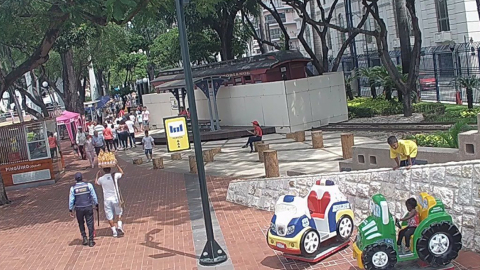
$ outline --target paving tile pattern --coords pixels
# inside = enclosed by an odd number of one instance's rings
[[[92,248],[82,246],[76,220],[70,218],[68,211],[68,190],[73,181],[73,174],[81,167],[86,168],[87,162],[67,157],[66,164],[68,173],[55,185],[9,192],[13,205],[0,208],[0,269],[10,270],[45,269],[113,269],[117,270],[128,269],[196,269],[196,258],[194,250],[184,182],[174,173],[140,169],[120,161],[125,170],[125,176],[120,181],[120,187],[126,202],[124,220],[126,235],[121,238],[113,238],[104,216],[102,204],[100,206],[100,225],[97,229],[96,247]],[[84,178],[92,182],[96,170],[84,169]],[[100,202],[103,202],[101,189],[96,187]]]
[[[87,169],[87,162],[79,160],[67,154],[66,158],[67,170],[57,184],[24,190],[12,191],[8,193],[13,204],[0,208],[0,270],[57,269],[113,269],[117,270],[138,269],[174,269],[183,270],[198,269],[194,238],[197,242],[202,233],[202,222],[198,222],[201,215],[198,208],[193,209],[193,215],[189,211],[184,174],[171,172],[166,170],[152,170],[150,165],[135,166],[129,162],[119,161],[126,173],[119,184],[126,202],[124,221],[126,233],[124,238],[113,238],[105,220],[102,206],[100,212],[101,223],[97,230],[96,246],[92,248],[82,246],[76,221],[68,216],[68,191],[73,182],[73,174],[78,171],[84,172],[84,178],[91,182],[97,170]],[[280,252],[273,251],[266,245],[265,234],[271,218],[271,213],[233,204],[225,201],[228,184],[231,179],[216,177],[208,177],[209,194],[217,220],[214,225],[217,235],[222,231],[223,237],[222,246],[228,250],[231,265],[220,265],[213,269],[291,269],[302,269],[351,270],[356,269],[349,248],[342,251],[317,264],[310,264],[285,259]],[[461,253],[455,264],[456,269],[467,270],[479,269],[480,255],[473,253]],[[100,201],[103,202],[101,189],[97,188]],[[196,238],[192,231],[192,227],[199,232]],[[192,215],[195,222],[190,221]],[[204,242],[196,244],[202,246]]]
[[[352,257],[352,251],[350,247],[339,252],[318,263],[314,264],[287,259],[282,254],[269,248],[266,243],[265,234],[268,228],[272,216],[271,212],[263,211],[234,204],[225,200],[230,179],[215,177],[208,177],[208,183],[210,198],[214,206],[216,215],[218,220],[230,253],[230,257],[233,262],[236,269],[313,269],[340,270],[352,270],[357,269],[355,260]],[[462,252],[454,263],[455,269],[462,270],[480,269],[480,254],[469,252]]]

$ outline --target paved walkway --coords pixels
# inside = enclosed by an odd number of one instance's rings
[[[0,208],[0,269],[10,270],[39,269],[180,269],[201,269],[197,264],[198,249],[205,244],[200,209],[192,206],[199,203],[186,185],[193,177],[184,175],[179,168],[177,173],[167,170],[153,170],[150,163],[139,166],[120,160],[121,165],[127,172],[119,184],[126,201],[125,222],[126,235],[122,238],[113,238],[104,217],[103,209],[100,210],[101,223],[97,231],[97,245],[92,248],[82,246],[76,221],[68,216],[68,190],[73,181],[73,174],[77,171],[82,171],[87,179],[92,181],[97,170],[85,169],[86,161],[77,160],[67,153],[67,172],[56,185],[8,192],[13,204]],[[233,204],[225,201],[229,178],[209,176],[208,181],[209,192],[213,208],[215,235],[224,248],[229,251],[230,263],[212,269],[302,269],[351,270],[355,269],[349,248],[315,265],[287,260],[280,254],[268,248],[265,242],[265,232],[270,223],[271,213]],[[479,269],[480,255],[473,253],[462,253],[455,264],[457,269]],[[102,203],[101,188],[96,188]]]

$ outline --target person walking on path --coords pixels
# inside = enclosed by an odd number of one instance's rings
[[[80,125],[77,129],[78,131],[76,135],[76,144],[78,145],[78,149],[80,153],[82,159],[84,160],[86,159],[86,155],[84,146],[86,141],[86,136],[84,132],[83,133],[83,129]]]
[[[93,205],[98,209],[98,200],[95,191],[94,187],[89,183],[83,182],[83,176],[79,171],[75,175],[76,184],[70,188],[69,197],[69,207],[70,215],[73,219],[74,217],[73,211],[75,210],[77,220],[81,234],[83,239],[82,244],[91,246],[92,248],[95,244],[94,239],[94,220]],[[85,227],[85,221],[89,232],[89,238],[87,238]]]
[[[143,131],[144,130],[143,125],[143,120],[142,116],[143,112],[142,111],[142,107],[139,106],[137,109],[136,114],[137,118],[137,122],[140,129],[141,130]]]
[[[147,157],[147,163],[151,161],[152,159],[152,152],[154,144],[154,140],[153,137],[149,136],[149,134],[148,130],[145,130],[144,135],[145,133],[144,139],[143,137],[142,142],[146,157]]]
[[[113,144],[116,151],[117,151],[118,145],[119,147],[118,130],[118,125],[116,124],[111,124],[110,127],[112,131],[113,137]]]
[[[95,121],[94,124],[94,131],[97,131],[99,136],[103,137],[104,126],[99,123],[97,124]]]
[[[130,145],[131,148],[136,147],[135,140],[135,134],[136,130],[138,133],[138,130],[135,125],[133,121],[131,120],[127,120],[125,123],[128,128],[129,137]]]
[[[94,168],[95,152],[95,148],[93,144],[93,140],[91,135],[88,135],[84,145],[86,156],[89,162],[91,167]]]
[[[111,173],[111,168],[103,168],[104,175],[99,178],[100,171],[97,172],[95,183],[101,186],[103,191],[104,197],[104,208],[105,214],[111,229],[113,237],[120,236],[124,234],[122,219],[123,209],[122,210],[123,199],[120,192],[118,185],[118,180],[122,177],[124,173],[120,166],[118,164],[117,167],[119,172],[115,173],[116,174]],[[117,226],[115,226],[115,216],[118,216],[117,222]]]
[[[94,131],[94,135],[92,138],[92,142],[95,149],[95,152],[98,157],[100,151],[101,150],[105,151],[104,140],[103,136],[100,136],[97,131]]]
[[[52,160],[57,152],[57,140],[53,133],[49,131],[48,140],[50,151],[51,156]],[[57,156],[58,158],[58,153]]]
[[[106,146],[108,151],[111,152],[112,152],[114,148],[113,137],[113,132],[109,125],[105,124],[104,125],[104,129],[103,133]],[[116,146],[115,149],[116,151]]]
[[[248,132],[254,136],[252,136],[249,137],[247,143],[241,148],[247,148],[249,145],[251,150],[250,153],[254,152],[253,151],[253,143],[258,141],[262,141],[263,132],[257,121],[253,121],[252,123],[254,128],[254,132],[248,131]]]
[[[391,136],[386,140],[390,146],[390,158],[395,160],[396,165],[393,169],[395,170],[401,167],[406,167],[406,169],[410,169],[413,164],[414,166],[416,162],[416,158],[418,150],[417,144],[413,141],[409,140],[397,140],[396,136]]]
[[[147,130],[149,130],[149,113],[150,115],[149,111],[148,111],[146,106],[144,106],[143,109],[142,116],[144,129]]]

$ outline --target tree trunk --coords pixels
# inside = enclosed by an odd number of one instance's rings
[[[230,60],[234,59],[233,45],[233,41],[234,23],[227,23],[224,28],[219,28],[221,29],[221,33],[219,33],[219,35],[221,43],[221,53],[222,61]]]
[[[5,188],[3,179],[0,173],[0,205],[2,205],[9,204],[10,202],[7,196]]]
[[[413,108],[412,109],[412,104],[411,89],[410,91],[407,87],[406,92],[405,96],[404,94],[403,102],[404,116],[407,117],[412,116]]]
[[[266,40],[267,34],[266,36],[265,23],[265,18],[263,14],[263,11],[260,11],[259,20],[259,25],[260,39],[262,40]],[[260,49],[262,53],[263,54],[268,52],[268,48],[267,44],[263,43],[262,44],[258,44],[260,45]]]
[[[403,102],[403,93],[397,89],[398,100],[399,102]]]
[[[395,0],[395,9],[397,21],[400,43],[401,56],[402,62],[402,71],[404,75],[409,73],[411,57],[410,31],[410,27],[408,18],[407,13],[406,4],[405,0]]]
[[[391,86],[385,86],[385,94],[386,100],[390,101],[391,99],[392,101],[392,90]]]
[[[473,109],[473,90],[470,88],[466,88],[467,100],[468,105],[468,109]]]
[[[96,76],[97,86],[99,90],[99,92],[101,96],[105,96],[106,95],[104,86],[103,73],[103,69],[97,67],[96,72]]]
[[[372,98],[377,98],[377,94],[376,91],[375,82],[370,81],[369,84],[370,84],[371,94]]]
[[[65,109],[72,112],[83,112],[83,104],[82,104],[78,94],[78,82],[73,63],[73,50],[69,48],[69,50],[61,54],[62,68],[62,76],[64,93],[64,97]]]
[[[477,12],[480,19],[480,0],[476,0]]]
[[[349,100],[353,100],[354,98],[351,86],[348,83],[346,86],[346,92],[349,99]]]

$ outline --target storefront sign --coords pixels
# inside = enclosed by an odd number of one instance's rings
[[[4,180],[5,186],[10,186],[18,184],[47,180],[52,179],[54,174],[53,171],[53,163],[51,158],[44,159],[32,161],[25,161],[14,164],[9,164],[0,166],[0,172]]]
[[[176,117],[164,118],[165,133],[167,140],[167,148],[168,152],[174,152],[179,151],[186,150],[190,149],[190,144],[188,134],[188,130],[187,125],[186,118],[182,116]]]

